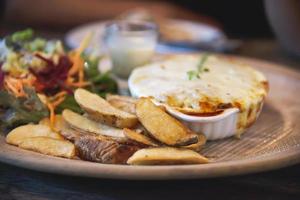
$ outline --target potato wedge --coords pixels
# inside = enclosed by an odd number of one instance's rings
[[[136,113],[138,118],[142,124],[149,132],[154,138],[163,143],[172,146],[183,146],[193,144],[198,142],[198,136],[185,127],[181,122],[176,119],[172,117],[159,107],[154,104],[149,98],[142,98],[137,101],[136,107]]]
[[[54,156],[60,157],[71,158],[75,157],[75,145],[72,143],[66,140],[61,140],[45,137],[34,137],[32,138],[27,138],[22,141],[19,145],[19,147],[25,149],[30,150],[44,154]]]
[[[132,155],[128,160],[127,163],[131,165],[162,165],[183,164],[201,164],[208,163],[208,159],[202,156],[196,152],[188,149],[182,149],[170,147],[160,147],[156,148],[152,148],[144,149],[139,150]]]
[[[44,125],[49,126],[50,125],[50,121],[48,117],[44,117],[46,118],[41,119],[39,122],[40,125]]]
[[[82,108],[84,110],[88,113],[91,118],[95,120],[103,123],[109,125],[121,128],[130,128],[135,126],[138,122],[137,117],[131,114],[118,109],[109,104],[108,102],[99,96],[88,91],[83,89],[77,89],[75,92],[74,96],[76,101]]]
[[[57,130],[59,132],[63,126],[63,125],[65,122],[62,116],[63,115],[56,115],[55,118],[55,122],[54,126],[55,130]],[[46,118],[42,119],[39,123],[39,124],[49,126],[50,128],[50,122],[49,118]]]
[[[63,137],[59,134],[55,132],[52,131],[49,126],[43,125],[39,125],[30,124],[26,125],[20,126],[10,131],[6,137],[6,142],[13,145],[18,145],[22,142],[27,138],[39,137],[40,136],[48,137],[50,138],[63,140]]]
[[[70,127],[79,131],[84,132],[93,133],[95,134],[108,136],[113,137],[125,138],[124,134],[122,129],[120,129],[102,124],[89,119],[85,117],[70,110],[64,110],[62,114],[63,118]]]
[[[198,141],[197,143],[185,146],[182,146],[182,148],[190,149],[198,152],[199,151],[200,151],[205,144],[206,143],[206,139],[205,135],[201,134],[198,134]]]
[[[135,115],[135,105],[137,101],[137,99],[130,97],[126,96],[114,95],[107,95],[106,98],[107,101],[113,106],[118,109],[132,114]]]
[[[124,128],[123,131],[124,134],[127,138],[137,142],[140,143],[144,144],[148,146],[158,146],[158,144],[150,138],[145,135],[142,134],[142,133],[135,130],[131,130],[131,129]]]

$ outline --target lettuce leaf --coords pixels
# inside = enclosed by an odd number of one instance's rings
[[[0,118],[1,128],[10,128],[24,124],[33,123],[37,123],[43,118],[49,116],[49,112],[45,105],[41,102],[33,88],[24,88],[25,91],[28,97],[23,97],[17,98],[14,96],[3,90],[0,91],[0,105],[1,111]]]
[[[81,108],[75,100],[74,95],[67,95],[64,101],[57,107],[55,111],[57,112],[55,113],[61,114],[64,109],[68,109],[74,111],[74,112],[83,114],[83,110]]]
[[[82,55],[82,56],[85,61],[85,72],[86,78],[90,83],[91,81],[91,86],[87,87],[88,90],[99,95],[100,96],[105,97],[107,93],[117,93],[118,89],[118,86],[115,80],[111,77],[111,73],[110,71],[103,73],[101,73],[98,69],[99,62],[101,58],[102,57],[96,56],[92,56],[88,57],[87,55]]]

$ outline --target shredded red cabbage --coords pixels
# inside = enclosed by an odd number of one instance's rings
[[[69,93],[73,93],[71,89],[66,87],[65,83],[64,85],[66,78],[67,80],[68,72],[73,64],[67,56],[61,56],[59,59],[58,64],[56,64],[51,60],[44,57],[38,54],[36,56],[46,62],[46,67],[41,70],[37,71],[36,71],[31,68],[30,67],[30,72],[36,76],[37,80],[36,90],[39,92],[43,92],[47,94],[53,94],[61,90],[65,90]]]
[[[5,74],[2,70],[2,63],[0,63],[0,90],[3,89],[4,84],[4,80]]]

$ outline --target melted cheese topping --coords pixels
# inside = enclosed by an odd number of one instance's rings
[[[203,65],[201,69],[208,69],[198,74],[200,78],[194,78],[190,81],[187,73],[192,70],[197,72],[197,67],[201,58],[201,55],[177,55],[166,60],[154,63],[135,69],[132,73],[129,79],[129,88],[133,96],[139,97],[146,96],[151,96],[161,103],[166,104],[180,111],[188,114],[199,113],[208,113],[217,112],[218,110],[230,107],[236,107],[240,109],[241,114],[238,126],[242,129],[250,123],[248,118],[253,118],[253,114],[248,112],[258,113],[262,102],[267,92],[267,81],[263,74],[246,65],[241,64],[229,59],[219,58],[215,56],[209,56]]]

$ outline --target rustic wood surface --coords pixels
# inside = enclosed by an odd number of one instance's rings
[[[56,175],[28,170],[4,164],[0,164],[0,199],[80,199],[105,199],[109,200],[114,199],[178,199],[191,198],[200,199],[204,198],[243,199],[300,199],[300,165],[297,165],[279,170],[268,172],[241,176],[222,178],[197,180],[177,181],[123,181],[83,178]],[[272,40],[247,40],[237,54],[260,58],[288,65],[295,69],[300,70],[300,62],[295,58],[290,57],[281,50],[277,43]]]
[[[271,199],[299,199],[300,191],[300,174],[299,165],[271,172],[255,174],[244,176],[231,177],[214,179],[191,180],[181,181],[121,181],[86,178],[77,178],[59,175],[47,174],[10,166],[5,164],[0,164],[0,199],[3,200],[26,200],[32,199],[36,200],[53,199],[57,200],[74,199],[74,200],[85,199],[91,200],[96,199],[112,200],[119,199],[150,199],[184,199],[188,198],[195,199],[242,199],[246,200],[255,199],[257,200],[262,199],[266,200]]]

